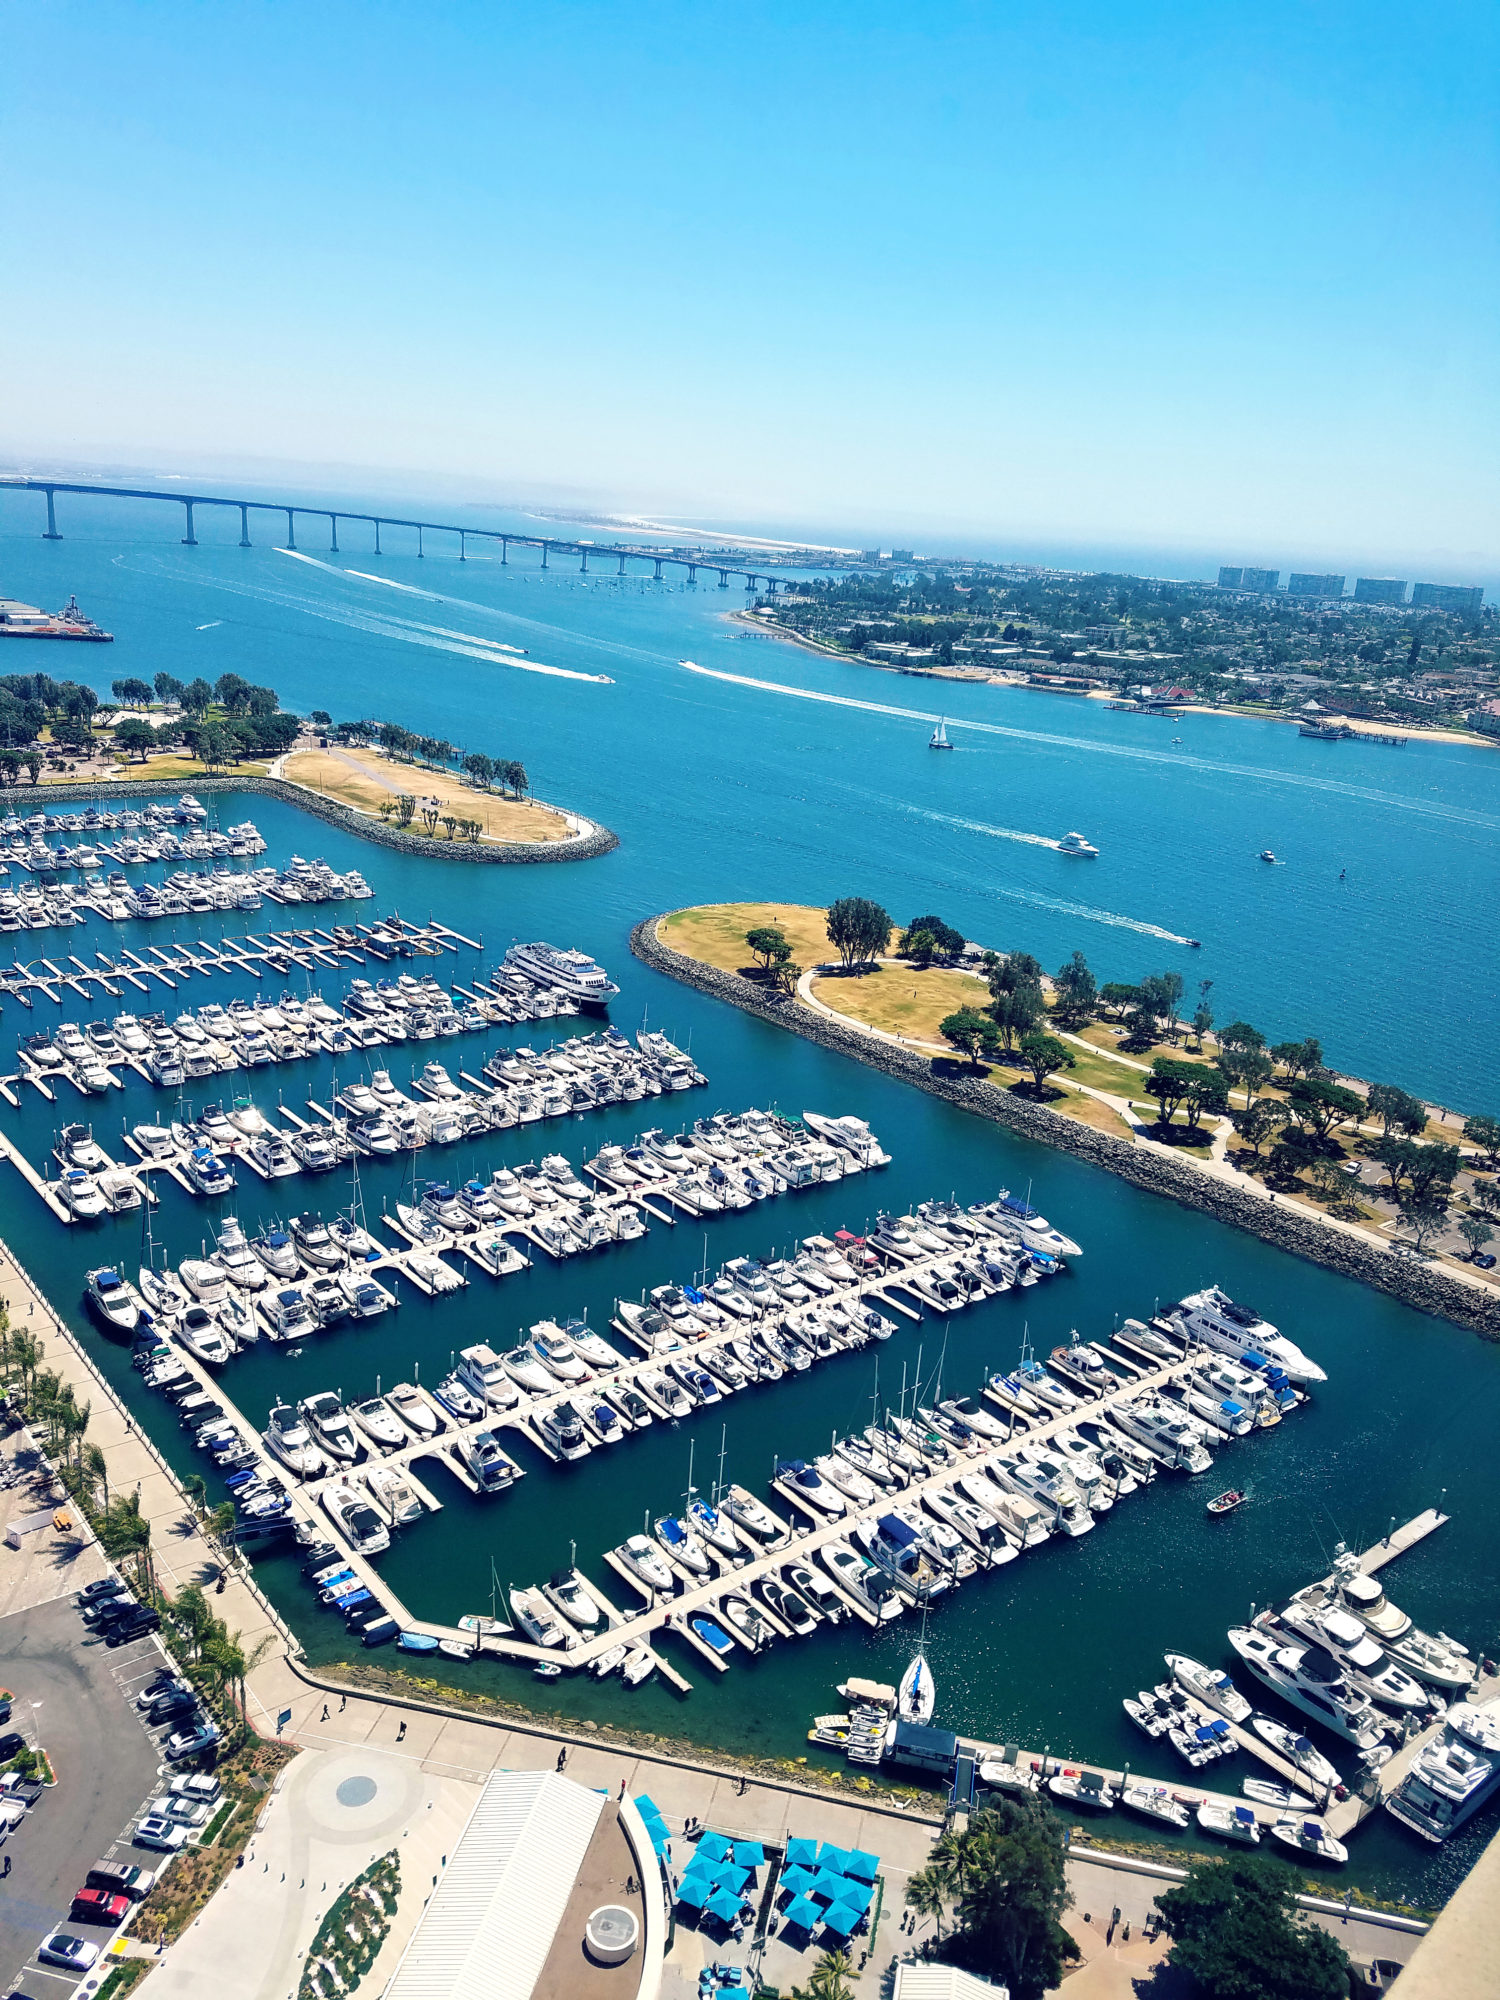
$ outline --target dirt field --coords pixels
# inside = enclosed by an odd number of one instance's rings
[[[572,837],[564,816],[545,806],[471,789],[452,773],[388,760],[372,750],[301,750],[289,755],[281,767],[284,777],[367,813],[378,814],[381,803],[403,794],[442,799],[445,814],[482,821],[485,838],[514,843],[559,841]],[[413,832],[425,832],[419,818],[412,823]]]

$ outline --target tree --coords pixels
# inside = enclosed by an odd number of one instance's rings
[[[1393,1129],[1406,1136],[1417,1137],[1424,1130],[1427,1122],[1427,1110],[1421,1101],[1395,1085],[1377,1084],[1370,1087],[1366,1101],[1367,1113],[1382,1120],[1382,1137],[1389,1137]]]
[[[789,957],[792,949],[783,931],[777,925],[757,926],[745,934],[745,941],[755,956],[760,959],[762,971],[770,972],[774,960],[784,953]]]
[[[483,752],[469,752],[462,760],[462,770],[480,787],[486,789],[490,787],[496,774],[496,765],[494,760]]]
[[[1045,1015],[1044,999],[1039,985],[1026,984],[1009,991],[997,990],[988,1011],[1008,1053],[1016,1043],[1035,1030]]]
[[[398,826],[403,828],[409,826],[416,810],[416,800],[413,795],[399,794],[395,802],[395,812]]]
[[[1281,1138],[1272,1150],[1268,1164],[1271,1176],[1288,1182],[1296,1180],[1303,1172],[1315,1167],[1318,1161],[1324,1157],[1319,1143],[1303,1128],[1293,1126],[1284,1130]]]
[[[137,678],[131,677],[112,682],[111,691],[118,702],[125,706],[145,706],[150,703],[152,696],[151,684]]]
[[[827,911],[827,936],[838,952],[845,972],[852,971],[856,965],[880,956],[886,951],[892,926],[888,913],[875,901],[862,897],[845,897],[834,902]]]
[[[1463,1137],[1474,1145],[1483,1158],[1493,1161],[1500,1155],[1500,1118],[1483,1115],[1476,1115],[1468,1118],[1463,1129]]]
[[[442,815],[441,822],[447,831],[450,842],[453,838],[458,824],[457,816],[450,813]]]
[[[1321,1068],[1323,1064],[1321,1044],[1316,1038],[1310,1037],[1300,1042],[1285,1042],[1275,1046],[1269,1051],[1274,1061],[1281,1064],[1287,1075],[1294,1078],[1301,1077]]]
[[[1376,1158],[1387,1168],[1389,1188],[1399,1197],[1403,1182],[1409,1183],[1412,1198],[1425,1201],[1439,1193],[1448,1195],[1459,1168],[1460,1156],[1458,1147],[1439,1143],[1425,1146],[1408,1139],[1386,1139],[1376,1149]]]
[[[86,752],[91,749],[93,740],[91,725],[85,715],[69,713],[55,721],[52,727],[53,740],[61,746],[80,752]]]
[[[182,690],[179,699],[184,710],[190,713],[201,713],[207,709],[213,700],[213,691],[208,682],[201,677],[197,677]]]
[[[516,760],[504,760],[496,764],[497,772],[503,785],[517,798],[525,796],[529,790],[529,781],[524,765]]]
[[[772,969],[772,979],[777,989],[793,995],[805,968],[793,960],[789,946],[785,954],[779,955]]]
[[[966,941],[964,935],[934,914],[927,914],[910,920],[897,946],[898,956],[909,957],[914,956],[909,943],[918,933],[927,932],[934,941],[934,955],[956,957],[963,951]]]
[[[923,968],[930,966],[939,949],[938,940],[930,930],[923,928],[906,932],[900,943],[900,954]]]
[[[1286,1099],[1291,1118],[1322,1140],[1326,1140],[1331,1132],[1346,1123],[1357,1122],[1365,1110],[1365,1100],[1355,1091],[1319,1078],[1299,1078],[1289,1088]]]
[[[1035,1094],[1041,1098],[1046,1078],[1060,1069],[1074,1067],[1076,1059],[1065,1043],[1055,1036],[1046,1033],[1033,1031],[1023,1036],[1019,1044],[1019,1053],[1024,1065],[1032,1071]]]
[[[136,753],[142,761],[146,755],[157,747],[157,732],[149,723],[140,718],[130,717],[121,722],[114,731],[114,740],[117,748],[129,754]]]
[[[200,721],[188,725],[182,732],[183,739],[192,755],[208,768],[238,761],[242,746],[226,725],[211,721]]]
[[[1100,999],[1097,984],[1082,952],[1076,950],[1069,961],[1059,969],[1054,978],[1057,1000],[1056,1011],[1060,1022],[1069,1027],[1077,1028],[1092,1018]]]
[[[1425,1253],[1428,1242],[1442,1230],[1449,1218],[1449,1209],[1441,1191],[1414,1190],[1398,1197],[1397,1205],[1404,1224],[1410,1232],[1415,1246],[1420,1253]]]
[[[1230,1112],[1230,1116],[1236,1133],[1251,1145],[1254,1156],[1259,1158],[1261,1145],[1286,1123],[1289,1115],[1284,1105],[1278,1099],[1262,1099],[1250,1102],[1244,1110]]]
[[[184,683],[165,671],[156,673],[153,684],[157,700],[164,705],[180,704],[185,691]]]
[[[1199,1000],[1192,1019],[1192,1026],[1197,1046],[1201,1050],[1207,1035],[1213,1025],[1214,1016],[1208,1001],[1208,994],[1214,982],[1210,979],[1200,981]]]
[[[1291,1868],[1269,1856],[1238,1854],[1224,1860],[1191,1860],[1186,1881],[1158,1895],[1156,1902],[1173,1943],[1169,1963],[1192,1979],[1204,2000],[1346,2000],[1348,1961],[1344,1951],[1327,1932],[1302,1922],[1295,1899],[1300,1886]]]
[[[1157,1056],[1144,1085],[1146,1093],[1156,1098],[1161,1108],[1158,1123],[1170,1126],[1178,1108],[1186,1100],[1194,1082],[1192,1072],[1206,1067],[1177,1058]]]
[[[994,1033],[991,1024],[980,1010],[972,1008],[961,1008],[943,1019],[939,1026],[939,1032],[951,1045],[968,1057],[975,1068],[979,1068],[978,1051],[984,1044],[987,1031]]]
[[[815,1968],[806,1986],[797,1986],[792,1989],[792,2000],[854,2000],[854,1990],[849,1982],[850,1960],[846,1952],[834,1950],[824,1954]]]
[[[251,684],[235,672],[226,672],[220,676],[214,685],[212,698],[228,713],[239,712],[247,708]]]
[[[1008,1987],[1013,2000],[1037,2000],[1060,1982],[1066,1962],[1078,1954],[1060,1920],[1072,1901],[1066,1881],[1061,1830],[1037,1801],[1002,1799],[974,1815],[964,1831],[943,1833],[926,1865],[909,1878],[905,1901],[916,1911],[936,1914],[951,1906],[956,1922],[943,1955]]]
[[[314,709],[309,716],[309,721],[320,728],[326,729],[332,722],[331,714],[327,711],[320,709]]]
[[[1184,1100],[1187,1126],[1190,1132],[1198,1132],[1201,1118],[1206,1114],[1222,1115],[1228,1108],[1228,1090],[1224,1080],[1217,1070],[1208,1065],[1188,1064],[1185,1068],[1196,1073],[1190,1076]]]
[[[1269,1056],[1261,1050],[1225,1046],[1224,1036],[1219,1037],[1220,1046],[1214,1062],[1228,1085],[1244,1090],[1247,1105],[1254,1103],[1259,1092],[1272,1078],[1274,1066]]]
[[[1135,986],[1116,982],[1108,982],[1099,991],[1099,1002],[1106,1012],[1117,1018],[1128,1009],[1133,1008],[1138,998],[1138,990]]]
[[[1494,1234],[1492,1227],[1480,1217],[1470,1213],[1459,1222],[1459,1232],[1468,1245],[1471,1259],[1477,1256]]]

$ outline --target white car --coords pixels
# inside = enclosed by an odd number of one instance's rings
[[[93,1967],[100,1955],[100,1948],[91,1942],[63,1932],[57,1932],[48,1936],[38,1948],[37,1957],[43,1963],[62,1967],[68,1971],[83,1972]]]
[[[205,1723],[193,1730],[171,1735],[165,1745],[163,1753],[169,1762],[176,1762],[199,1753],[213,1746],[219,1739],[219,1731],[214,1725]]]
[[[186,1844],[187,1830],[160,1816],[148,1815],[137,1824],[134,1836],[135,1844],[165,1852],[174,1852]]]

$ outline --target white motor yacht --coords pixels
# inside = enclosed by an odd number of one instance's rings
[[[534,1353],[559,1381],[566,1383],[580,1382],[588,1379],[591,1372],[587,1364],[581,1359],[569,1337],[550,1320],[536,1323],[531,1329],[531,1345]]]
[[[181,1344],[205,1366],[218,1367],[225,1365],[234,1353],[233,1344],[208,1307],[195,1301],[185,1308],[176,1322],[176,1334]]]
[[[1477,1705],[1457,1703],[1448,1711],[1442,1735],[1419,1752],[1399,1787],[1383,1800],[1386,1810],[1412,1830],[1431,1842],[1441,1843],[1468,1821],[1500,1788],[1500,1702],[1493,1700]]]
[[[288,1280],[296,1278],[300,1266],[296,1247],[289,1233],[276,1224],[272,1223],[265,1226],[257,1236],[251,1239],[251,1247],[273,1277]]]
[[[1065,1472],[1052,1472],[1018,1454],[997,1457],[990,1466],[995,1477],[1014,1492],[1032,1500],[1050,1520],[1053,1530],[1071,1538],[1081,1537],[1095,1526],[1094,1517],[1072,1480]]]
[[[348,1415],[337,1395],[331,1392],[321,1392],[298,1402],[297,1410],[317,1444],[330,1458],[340,1463],[352,1463],[358,1455],[360,1448]]]
[[[487,1344],[478,1343],[460,1351],[457,1372],[459,1380],[488,1408],[504,1411],[515,1408],[520,1399],[518,1388],[498,1356]]]
[[[180,1280],[193,1297],[209,1305],[215,1304],[225,1296],[229,1283],[228,1274],[217,1261],[187,1257],[179,1268]]]
[[[657,1548],[643,1535],[634,1535],[614,1551],[617,1558],[646,1589],[649,1594],[671,1595],[676,1587],[673,1573]]]
[[[1386,1748],[1382,1724],[1367,1696],[1353,1686],[1339,1662],[1321,1647],[1301,1642],[1290,1644],[1257,1626],[1231,1628],[1228,1640],[1253,1674],[1285,1700],[1368,1753]]]
[[[75,1220],[91,1220],[105,1215],[110,1207],[93,1177],[80,1169],[70,1168],[62,1172],[58,1185],[60,1196]]]
[[[122,1331],[132,1331],[139,1322],[143,1302],[135,1287],[115,1267],[102,1267],[88,1272],[86,1281],[89,1300],[106,1323]]]
[[[290,1225],[291,1237],[298,1253],[306,1264],[317,1269],[332,1270],[340,1268],[345,1263],[345,1252],[334,1240],[321,1217],[311,1212],[306,1212],[293,1219]]]
[[[367,1496],[345,1479],[340,1479],[321,1494],[322,1504],[330,1519],[357,1553],[366,1556],[383,1552],[390,1547],[390,1532],[376,1513]]]
[[[1234,1723],[1241,1724],[1247,1723],[1253,1713],[1252,1705],[1235,1687],[1229,1676],[1221,1670],[1209,1667],[1186,1655],[1168,1653],[1164,1656],[1166,1665],[1176,1681],[1190,1693]]]
[[[501,1364],[515,1383],[528,1392],[546,1395],[555,1392],[558,1385],[557,1380],[543,1364],[528,1344],[523,1344],[501,1355]]]
[[[1339,1661],[1356,1687],[1385,1706],[1403,1710],[1422,1710],[1430,1706],[1430,1697],[1416,1679],[1396,1662],[1362,1621],[1346,1611],[1331,1609],[1314,1612],[1294,1597],[1281,1614],[1282,1623],[1299,1636],[1327,1649]]]
[[[409,1431],[419,1438],[426,1439],[434,1437],[441,1427],[440,1420],[432,1405],[414,1384],[402,1382],[386,1393],[385,1400]]]
[[[212,1261],[221,1267],[233,1285],[243,1290],[254,1292],[263,1289],[268,1281],[267,1271],[249,1244],[237,1220],[231,1216],[225,1216],[217,1235]]]
[[[573,1625],[586,1635],[592,1635],[604,1619],[603,1609],[574,1572],[560,1571],[553,1575],[543,1587],[544,1594],[558,1611]]]
[[[960,1481],[961,1486],[996,1518],[1003,1532],[1023,1549],[1041,1546],[1052,1533],[1051,1510],[1044,1508],[1031,1496],[1010,1490],[992,1471],[985,1481],[976,1474],[965,1475]]]
[[[261,1436],[268,1450],[285,1466],[300,1478],[315,1478],[326,1469],[328,1462],[313,1440],[306,1426],[296,1411],[284,1403],[278,1403],[270,1412],[267,1427]]]
[[[405,1426],[390,1408],[383,1397],[371,1396],[350,1404],[348,1413],[357,1427],[374,1445],[383,1450],[392,1450],[404,1447],[409,1440]]]
[[[364,1470],[364,1481],[394,1527],[411,1525],[423,1518],[424,1510],[422,1502],[408,1482],[394,1466],[378,1465]]]
[[[568,1643],[577,1643],[577,1634],[570,1635],[565,1625],[548,1603],[540,1590],[511,1589],[510,1594],[511,1611],[516,1623],[533,1643],[546,1647],[562,1646]]]
[[[1183,1338],[1255,1365],[1268,1359],[1279,1364],[1293,1383],[1318,1383],[1326,1381],[1326,1372],[1304,1354],[1300,1348],[1252,1309],[1237,1304],[1218,1287],[1209,1287],[1165,1308],[1160,1317]]]
[[[1197,1475],[1212,1468],[1213,1458],[1204,1447],[1197,1429],[1186,1421],[1182,1409],[1148,1393],[1132,1398],[1120,1398],[1109,1409],[1110,1422],[1131,1438],[1146,1446],[1161,1463]]]

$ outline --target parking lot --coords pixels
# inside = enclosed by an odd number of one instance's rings
[[[157,1791],[161,1754],[131,1698],[163,1664],[162,1650],[150,1636],[112,1651],[86,1631],[70,1594],[0,1619],[0,1683],[12,1690],[16,1701],[10,1727],[48,1750],[57,1778],[0,1849],[0,1972],[7,1994],[18,1990],[37,2000],[60,2000],[79,1976],[38,1965],[35,1948],[58,1927],[103,1947],[112,1933],[103,1925],[69,1924],[69,1906],[92,1864],[102,1859],[124,1860],[155,1871],[165,1857],[130,1844],[131,1826],[143,1803]]]

